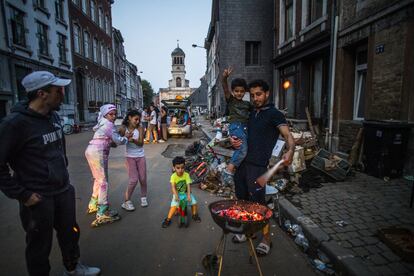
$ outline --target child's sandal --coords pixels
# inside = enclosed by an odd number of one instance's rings
[[[199,214],[196,214],[192,216],[192,218],[195,222],[200,223],[201,222],[201,218],[197,215]]]

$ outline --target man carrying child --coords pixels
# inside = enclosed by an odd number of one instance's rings
[[[248,122],[248,136],[247,140],[248,148],[246,157],[238,169],[235,175],[235,188],[237,198],[256,202],[265,205],[265,187],[266,183],[258,183],[256,180],[267,171],[268,164],[274,147],[280,134],[282,135],[287,144],[287,150],[282,157],[286,165],[291,164],[295,147],[295,143],[291,134],[284,115],[278,110],[274,106],[270,101],[270,90],[268,84],[262,80],[254,80],[249,85],[250,96],[255,108],[251,111]],[[261,255],[265,255],[269,254],[272,244],[268,224],[263,228],[263,238],[256,249],[257,253]],[[246,241],[245,235],[234,235],[233,242],[242,242]],[[237,148],[241,146],[241,141],[237,139],[231,139],[232,145]]]

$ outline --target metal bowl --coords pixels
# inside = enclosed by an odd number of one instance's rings
[[[242,200],[221,200],[212,203],[208,206],[213,219],[217,225],[221,227],[225,233],[229,233],[229,232],[237,234],[253,235],[255,233],[261,230],[268,224],[269,220],[272,216],[272,211],[267,207],[263,205],[256,203],[248,201]],[[249,212],[256,212],[262,215],[264,218],[263,220],[255,221],[244,221],[227,217],[220,216],[217,212],[237,206],[238,206]]]

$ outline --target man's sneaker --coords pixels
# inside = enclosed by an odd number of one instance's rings
[[[165,143],[165,140],[161,139],[157,142],[161,143]]]
[[[133,204],[130,200],[127,201],[121,204],[121,207],[127,211],[134,211],[135,209],[134,205]]]
[[[234,186],[234,174],[233,174],[229,172],[225,169],[222,173],[222,182],[224,186],[229,187]]]
[[[100,269],[96,267],[91,267],[84,265],[80,263],[77,263],[75,270],[71,271],[67,271],[65,268],[64,271],[63,276],[92,276],[99,275],[100,273]]]
[[[141,197],[141,207],[147,207],[148,205],[147,198],[145,197]]]
[[[166,220],[165,218],[162,224],[162,228],[168,228],[166,227],[170,226],[171,222],[171,219],[170,221],[167,217]]]

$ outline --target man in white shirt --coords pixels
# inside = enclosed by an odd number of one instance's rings
[[[151,142],[150,137],[151,139],[151,132],[153,137],[152,143],[156,144],[157,142],[158,144],[157,127],[157,119],[156,112],[154,106],[151,105],[150,108],[151,114],[150,112],[150,117],[149,124],[146,135],[146,142],[144,143],[149,143]]]

